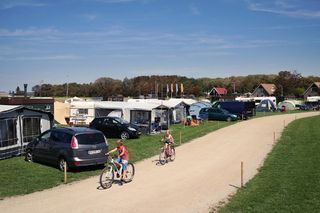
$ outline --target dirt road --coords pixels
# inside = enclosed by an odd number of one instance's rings
[[[295,119],[308,116],[319,115],[319,112],[308,112],[310,113],[290,114],[253,119],[236,124],[209,134],[177,148],[177,157],[174,162],[161,166],[157,165],[158,155],[136,164],[136,175],[133,182],[122,186],[115,184],[108,190],[99,190],[98,176],[86,180],[27,195],[10,198],[0,201],[0,209],[1,213],[8,212],[86,212],[178,212],[208,212],[209,207],[236,191],[236,186],[240,186],[240,162],[244,161],[244,181],[246,182],[257,173],[257,169],[261,166],[266,155],[272,148],[274,141],[274,131],[278,139],[285,125]]]

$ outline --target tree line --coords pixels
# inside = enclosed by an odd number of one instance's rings
[[[272,83],[276,85],[276,96],[282,96],[296,98],[301,98],[304,92],[313,82],[320,81],[320,77],[316,76],[312,76],[304,77],[299,73],[295,71],[281,71],[276,75],[260,75],[234,76],[222,78],[189,78],[184,76],[170,75],[164,75],[140,76],[132,78],[125,78],[122,80],[118,80],[107,77],[103,77],[99,78],[93,82],[85,84],[72,83],[58,84],[53,85],[49,84],[35,85],[32,89],[34,96],[51,97],[71,97],[75,96],[82,97],[103,97],[104,101],[111,97],[119,96],[128,97],[150,96],[162,98],[168,97],[180,97],[184,96],[189,97],[203,97],[214,87],[223,87],[227,89],[229,94],[236,94],[238,95],[251,92],[261,83]]]

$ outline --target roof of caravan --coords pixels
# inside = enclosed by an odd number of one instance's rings
[[[16,105],[0,105],[0,114],[2,112],[9,111],[13,110],[17,108],[21,108],[24,106]]]
[[[160,104],[152,103],[148,103],[130,102],[125,102],[107,101],[103,101],[101,102],[96,102],[95,105],[96,108],[104,108],[119,109],[130,108],[128,109],[146,110],[151,110],[160,106]]]
[[[169,108],[173,108],[182,103],[187,104],[185,105],[190,105],[196,102],[198,102],[192,99],[177,99],[173,98],[168,100],[150,99],[129,99],[128,102],[131,103],[152,103],[164,106]]]
[[[136,102],[129,102],[109,101],[80,101],[78,102],[74,102],[71,104],[71,108],[95,108],[114,109],[128,109],[145,110],[149,110],[149,111],[156,108],[166,108],[163,106],[161,106],[161,104],[154,103]]]
[[[94,108],[96,102],[92,101],[75,101],[77,102],[72,102],[70,105],[71,108],[82,108],[80,107],[87,108]]]
[[[22,109],[36,112],[48,114],[49,118],[52,119],[53,119],[53,114],[51,112],[41,111],[43,110],[33,109],[29,108],[22,105],[0,105],[0,114],[5,113],[11,112],[15,110]]]
[[[199,102],[193,99],[176,98],[172,98],[167,101],[171,102],[170,101],[173,103],[177,103],[177,105],[182,102],[188,105],[190,105],[194,103]]]
[[[190,105],[192,106],[190,107],[195,106],[203,106],[210,107],[213,105],[209,102],[201,101],[197,102],[194,103]]]

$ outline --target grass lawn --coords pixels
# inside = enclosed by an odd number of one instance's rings
[[[268,156],[263,166],[255,177],[245,185],[245,188],[239,190],[226,206],[220,209],[219,212],[311,212],[320,212],[320,116],[301,119],[293,122],[285,129],[280,140]]]
[[[0,200],[5,197],[30,193],[53,187],[63,183],[64,173],[53,167],[37,163],[29,163],[25,162],[23,157],[16,157],[0,161],[0,166],[1,170],[0,175]],[[157,135],[144,135],[137,139],[127,140],[125,144],[129,150],[132,162],[136,162],[141,160],[158,154],[161,146],[160,140],[163,134]],[[185,127],[179,124],[170,126],[172,134],[175,139],[176,145],[180,145],[180,131],[181,133],[181,144],[204,135],[220,128],[233,124],[234,122],[227,123],[227,122],[210,121],[201,123],[198,127]],[[79,180],[95,175],[99,174],[102,168],[100,167],[92,167],[84,169],[80,169],[72,172],[68,172],[68,182]],[[116,138],[108,140],[111,149],[115,147]]]
[[[255,117],[271,116],[272,115],[282,115],[286,114],[299,113],[307,112],[309,111],[297,110],[290,110],[286,112],[256,112],[256,116]]]

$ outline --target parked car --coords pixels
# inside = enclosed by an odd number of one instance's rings
[[[304,104],[300,104],[302,105],[296,105],[296,108],[297,106],[299,110],[312,110],[312,106]]]
[[[218,108],[202,108],[199,113],[199,115],[200,119],[205,120],[219,120],[234,121],[238,119],[237,115],[231,113],[226,110]]]
[[[141,131],[139,127],[133,124],[132,124],[125,120],[121,118],[117,117],[112,117],[106,116],[108,117],[100,117],[96,118],[90,123],[89,127],[95,129],[102,131],[106,137],[117,137],[122,139],[135,138],[139,137],[141,135]]]
[[[316,102],[305,102],[304,106],[305,105],[307,109],[308,110],[319,110],[320,108],[320,101]],[[304,109],[300,107],[301,110],[305,110]]]
[[[55,165],[61,170],[64,170],[65,161],[68,168],[103,164],[107,161],[107,157],[105,155],[108,151],[108,142],[102,132],[84,127],[71,127],[69,128],[53,128],[46,131],[27,145],[26,149],[25,158],[26,161],[37,161]]]

